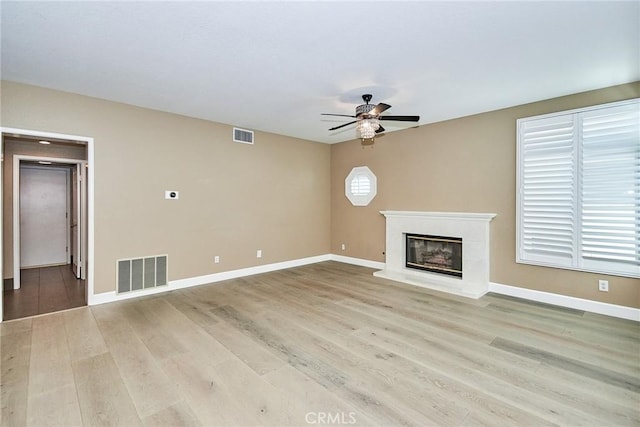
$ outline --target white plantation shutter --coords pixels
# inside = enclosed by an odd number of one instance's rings
[[[371,181],[367,175],[357,175],[352,178],[351,183],[351,193],[356,196],[366,196],[370,194],[371,190]]]
[[[640,100],[620,103],[518,120],[518,262],[640,277]]]
[[[573,118],[569,116],[562,116],[529,121],[521,125],[521,148],[523,156],[521,205],[522,227],[521,255],[528,259],[564,266],[570,266],[574,259],[575,211],[575,155],[574,143],[575,127]]]
[[[587,112],[581,115],[582,143],[582,172],[581,255],[585,266],[591,265],[595,267],[605,261],[639,266],[640,207],[640,120],[638,104]]]

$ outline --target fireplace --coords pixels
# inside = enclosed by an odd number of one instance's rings
[[[497,215],[490,213],[441,212],[384,211],[380,212],[386,217],[386,260],[384,269],[374,273],[375,276],[477,299],[489,291],[490,255],[490,222]],[[442,274],[447,270],[455,270],[455,275]],[[450,241],[438,243],[437,239]],[[408,243],[407,236],[413,237]],[[455,236],[454,238],[442,236]]]
[[[405,256],[405,267],[462,278],[462,238],[417,234],[405,234],[406,247]]]

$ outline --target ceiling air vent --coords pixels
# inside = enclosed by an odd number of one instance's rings
[[[254,144],[254,132],[249,130],[241,129],[237,128],[233,128],[233,141],[235,142],[247,144]]]

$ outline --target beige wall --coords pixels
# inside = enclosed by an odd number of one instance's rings
[[[254,146],[231,143],[231,126],[20,84],[2,81],[1,126],[95,137],[95,268],[95,288],[97,293],[115,290],[115,259],[169,253],[170,280],[331,253],[383,262],[385,225],[380,210],[403,210],[493,212],[499,214],[492,223],[492,249],[491,278],[493,282],[640,308],[640,285],[633,279],[515,264],[515,122],[518,118],[640,96],[640,82],[394,132],[378,139],[372,148],[362,148],[357,140],[331,146],[259,132]],[[378,177],[378,195],[368,207],[353,207],[344,196],[344,180],[352,167],[368,165]],[[180,191],[180,201],[164,201],[163,192],[168,189]],[[610,293],[597,292],[597,278],[610,280]],[[262,249],[265,257],[256,260],[255,249]],[[214,255],[221,255],[221,264],[213,264]]]
[[[3,202],[3,225],[3,279],[13,278],[13,159],[15,155],[25,155],[69,159],[86,160],[86,147],[82,146],[60,145],[42,145],[37,143],[12,140],[11,138],[4,138],[3,143]]]
[[[377,140],[373,147],[362,148],[358,140],[331,146],[331,253],[384,262],[385,238],[385,221],[379,210],[393,210],[484,212],[498,214],[491,224],[491,282],[532,289],[627,306],[640,307],[640,280],[634,279],[517,264],[515,260],[516,248],[516,120],[519,118],[631,98],[640,97],[640,82],[609,88],[423,126],[385,135]],[[368,166],[377,175],[378,189],[377,196],[368,207],[353,207],[344,195],[344,180],[354,166]],[[597,282],[599,278],[609,280],[610,291],[605,293],[597,291]],[[340,250],[343,242],[347,250]]]
[[[95,190],[95,293],[115,290],[115,263],[117,259],[162,254],[169,254],[169,279],[173,280],[324,254],[330,250],[330,146],[267,133],[255,132],[255,146],[233,143],[231,126],[10,82],[2,82],[1,126],[93,137],[95,142]],[[164,190],[180,190],[179,201],[164,200]],[[256,259],[256,249],[262,249],[264,258]],[[212,263],[215,254],[221,257],[220,265]]]

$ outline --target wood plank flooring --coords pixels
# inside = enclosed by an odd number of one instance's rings
[[[530,426],[547,425],[640,426],[640,324],[633,322],[490,294],[476,301],[372,277],[373,270],[332,261],[136,299],[7,322],[0,325],[2,426],[86,425],[125,426],[265,426],[344,425],[426,426],[497,425]]]
[[[17,290],[4,290],[3,299],[3,312],[4,320],[11,320],[31,316],[65,310],[86,305],[85,298],[85,281],[77,279],[73,273],[71,265],[64,265],[21,270],[21,288]]]

